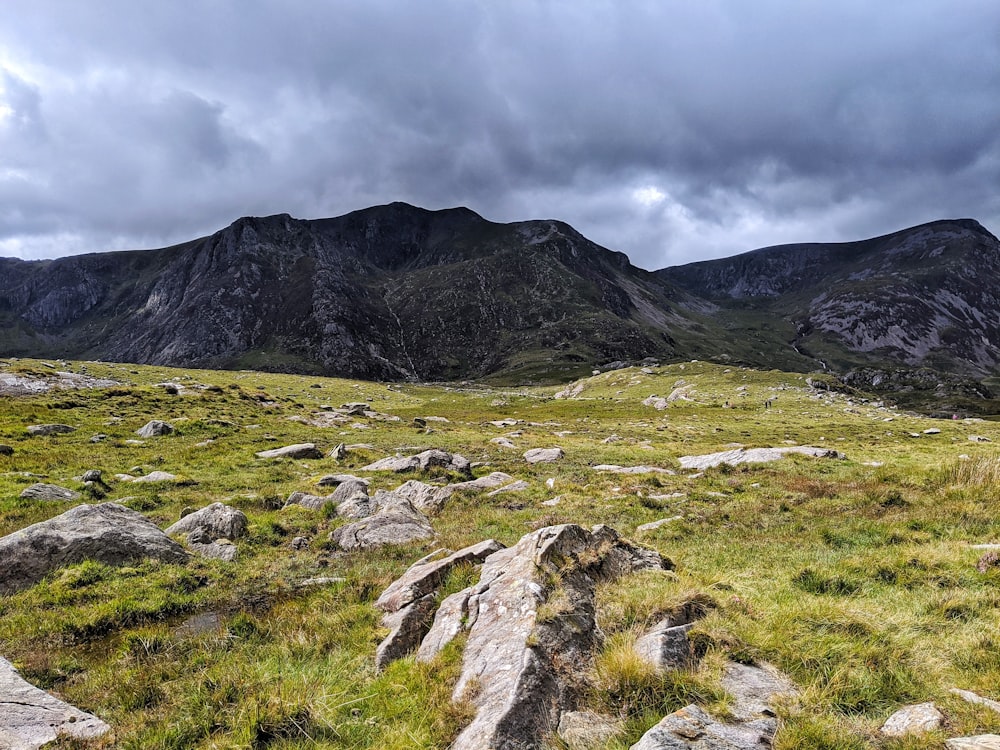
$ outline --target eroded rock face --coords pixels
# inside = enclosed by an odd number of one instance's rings
[[[68,489],[57,485],[42,483],[37,483],[25,488],[20,494],[20,498],[45,501],[71,501],[80,499],[80,493]]]
[[[0,593],[12,593],[35,584],[50,572],[64,566],[90,559],[110,565],[120,565],[146,557],[152,557],[166,562],[181,563],[188,559],[188,553],[142,515],[123,506],[110,502],[97,505],[80,505],[52,519],[29,526],[0,539],[0,557],[5,563],[0,572]]]
[[[385,491],[378,491],[373,501],[375,510],[372,515],[336,529],[330,535],[331,540],[344,550],[353,550],[388,545],[395,545],[434,538],[434,532],[427,518],[406,499]]]
[[[673,566],[654,551],[642,549],[622,539],[609,527],[599,526],[589,531],[575,524],[547,527],[522,537],[516,546],[496,552],[485,559],[479,583],[444,600],[417,656],[428,660],[464,627],[469,630],[463,658],[463,668],[454,693],[455,700],[467,698],[477,707],[476,716],[454,742],[453,750],[492,748],[523,750],[539,747],[543,734],[557,726],[561,712],[574,709],[583,688],[582,676],[591,663],[602,637],[595,621],[594,591],[597,582],[642,569],[666,569]]]
[[[84,740],[98,738],[110,731],[110,726],[95,716],[80,710],[54,697],[23,680],[9,661],[0,656],[0,747],[15,750],[35,750],[61,737],[70,737]]]
[[[323,457],[322,451],[319,450],[314,443],[305,443],[301,444],[295,444],[274,449],[257,452],[255,455],[259,458],[268,459],[286,458],[295,459],[317,459]]]
[[[247,516],[241,511],[219,502],[217,502],[185,516],[165,530],[167,535],[188,534],[192,543],[208,544],[220,538],[233,540],[245,535],[249,522]]]

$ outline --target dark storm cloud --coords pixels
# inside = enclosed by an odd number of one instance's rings
[[[649,268],[789,241],[854,239],[945,216],[974,216],[996,231],[1000,222],[1000,8],[993,0],[811,3],[728,0],[709,2],[338,2],[14,2],[0,8],[0,254],[40,255],[165,244],[216,230],[240,215],[284,212],[303,217],[333,215],[376,203],[405,200],[432,208],[464,204],[495,220],[557,217]]]

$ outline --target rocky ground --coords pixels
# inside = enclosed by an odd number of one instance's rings
[[[744,748],[995,748],[1000,740],[1000,596],[1000,522],[996,517],[1000,429],[983,420],[932,420],[828,389],[820,378],[690,363],[604,372],[562,388],[499,390],[469,386],[384,385],[318,378],[109,365],[12,361],[3,365],[0,381],[51,383],[6,395],[0,414],[0,696],[0,747],[253,748]]]

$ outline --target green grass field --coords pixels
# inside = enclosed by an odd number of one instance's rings
[[[727,700],[718,682],[723,659],[771,662],[791,676],[803,691],[800,709],[783,716],[775,748],[940,748],[946,736],[1000,732],[1000,715],[949,695],[954,686],[1000,700],[1000,568],[977,572],[978,543],[1000,542],[1000,429],[993,421],[933,420],[896,411],[874,401],[806,387],[805,375],[754,371],[693,362],[640,370],[633,367],[586,378],[576,398],[553,398],[562,387],[504,388],[363,383],[329,378],[96,363],[60,363],[57,368],[116,380],[116,387],[0,397],[0,440],[15,452],[0,458],[0,535],[62,513],[70,505],[19,499],[22,489],[39,480],[81,490],[79,475],[96,467],[110,480],[107,492],[85,490],[84,502],[120,501],[166,528],[183,510],[221,501],[244,510],[252,524],[235,563],[194,558],[184,566],[148,562],[117,569],[90,562],[62,569],[31,589],[0,599],[0,655],[14,661],[26,679],[109,722],[116,733],[90,745],[65,741],[61,747],[182,748],[446,748],[469,717],[469,708],[449,702],[461,660],[460,642],[427,666],[405,658],[378,674],[373,651],[384,634],[372,602],[410,563],[437,547],[457,548],[491,537],[511,545],[530,530],[557,523],[610,524],[624,536],[657,549],[677,565],[674,575],[630,577],[600,589],[598,621],[608,638],[593,675],[592,709],[621,716],[627,730],[611,748],[626,749],[665,714],[692,701],[723,711]],[[487,499],[482,494],[456,494],[432,522],[439,537],[427,543],[348,554],[334,549],[327,535],[345,520],[297,506],[281,510],[285,498],[296,489],[325,494],[314,482],[323,474],[353,471],[383,456],[433,447],[460,453],[476,463],[476,476],[500,470],[531,483],[528,490]],[[710,611],[691,633],[705,657],[696,672],[657,676],[628,658],[630,642],[662,613],[696,598]],[[650,465],[677,470],[679,456],[722,451],[737,443],[747,447],[814,445],[841,451],[845,460],[792,456],[773,463],[667,474],[617,475],[593,471],[594,464]],[[918,739],[885,740],[877,728],[900,705],[933,700],[946,715],[947,730]],[[339,443],[362,444],[342,459],[260,461],[254,452],[297,442],[315,442],[325,453]],[[399,422],[360,417],[332,428],[308,425],[315,411],[359,400]],[[171,471],[181,481],[143,486],[110,479],[138,471]],[[558,464],[528,466],[523,450],[557,445],[567,454]],[[154,417],[173,423],[175,433],[134,443],[137,429]],[[51,421],[75,426],[71,434],[30,438],[24,427]],[[38,361],[14,360],[0,370],[50,376],[53,369]],[[659,411],[641,402],[679,390],[686,395]],[[409,477],[373,475],[372,488],[392,489]],[[636,526],[672,515],[683,519],[637,535]],[[445,590],[464,587],[473,572],[459,569]],[[325,586],[298,586],[315,575],[345,579]],[[514,431],[515,451],[489,442]],[[418,430],[414,417],[445,417]],[[307,549],[290,548],[298,535],[310,538]],[[168,380],[183,387],[177,395],[158,385]],[[513,427],[489,424],[503,418],[519,420]]]

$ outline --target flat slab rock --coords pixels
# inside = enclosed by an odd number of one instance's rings
[[[110,731],[110,726],[95,716],[80,710],[52,696],[22,679],[12,664],[0,656],[0,748],[12,750],[35,750],[61,737],[70,737],[84,740],[98,738]]]
[[[658,467],[642,465],[629,467],[614,465],[607,465],[604,464],[591,467],[595,471],[627,475],[655,473],[671,475],[676,473],[669,469]]]
[[[20,494],[21,499],[28,499],[46,501],[70,501],[77,500],[82,496],[78,492],[56,485],[44,483],[36,483],[24,489]]]
[[[24,528],[0,539],[0,557],[5,563],[0,572],[0,593],[12,593],[30,587],[58,568],[92,559],[110,565],[119,565],[150,557],[173,563],[183,563],[189,558],[184,549],[141,514],[118,504],[109,502],[96,505],[79,505],[56,517]]]
[[[41,424],[39,425],[31,425],[26,428],[28,433],[33,436],[46,436],[74,432],[77,428],[63,424]]]
[[[1000,750],[1000,735],[994,734],[954,738],[945,741],[945,747],[949,750]]]
[[[538,448],[530,449],[524,453],[523,457],[528,464],[551,463],[561,460],[564,456],[563,449],[557,447],[551,448]]]
[[[255,454],[258,458],[267,459],[289,458],[292,459],[318,459],[323,457],[323,453],[318,449],[314,443],[305,443],[301,444],[295,444],[273,449],[258,452]]]
[[[733,466],[746,463],[764,463],[779,460],[790,454],[797,454],[823,458],[843,459],[844,455],[835,450],[810,446],[789,446],[778,448],[757,448],[747,449],[739,448],[711,454],[696,456],[683,456],[678,459],[682,469],[695,470],[702,470],[726,464]]]

